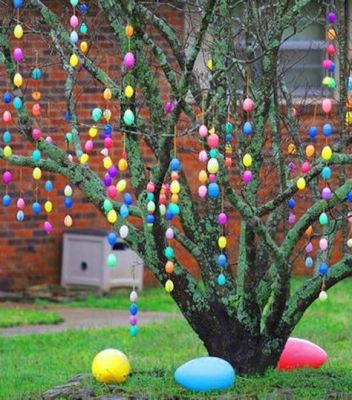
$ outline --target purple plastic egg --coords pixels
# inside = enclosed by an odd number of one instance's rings
[[[12,173],[9,171],[5,171],[3,174],[3,183],[6,185],[10,184],[12,180]]]
[[[202,198],[204,198],[207,194],[207,187],[205,185],[201,185],[198,189],[198,195]]]
[[[334,24],[336,20],[336,14],[333,12],[329,12],[328,17],[327,16],[328,21],[330,24]]]
[[[135,65],[135,57],[133,53],[129,52],[125,55],[123,63],[126,69],[132,69]]]
[[[296,218],[295,214],[291,213],[290,214],[288,219],[288,223],[291,225],[293,225],[295,223],[296,219]]]
[[[203,151],[200,151],[199,155],[198,159],[199,157],[199,161],[203,162],[207,162],[208,160],[208,156],[206,151],[205,150],[201,150]]]
[[[103,182],[106,187],[109,187],[112,183],[112,178],[108,175],[110,174],[106,174],[103,179]]]
[[[52,231],[52,225],[49,221],[45,221],[44,224],[44,231],[48,234],[50,234]]]
[[[331,199],[332,195],[331,189],[328,187],[324,187],[322,190],[321,195],[323,199],[327,201]]]
[[[172,228],[168,228],[166,231],[165,236],[167,240],[172,240],[174,237],[174,232]]]
[[[296,171],[296,166],[293,162],[289,162],[288,166],[290,170],[291,173],[295,173]]]
[[[313,246],[311,242],[310,242],[306,245],[305,250],[305,252],[308,253],[312,252],[313,248]]]
[[[130,325],[136,325],[137,323],[137,316],[135,315],[130,315],[129,320]]]
[[[15,48],[13,52],[13,57],[16,62],[20,62],[23,61],[24,56],[22,48]]]
[[[228,221],[228,218],[226,214],[224,213],[220,213],[218,216],[217,220],[220,225],[226,225]]]
[[[108,170],[108,175],[112,178],[113,178],[117,177],[118,173],[118,170],[116,166],[114,165],[112,165]]]
[[[172,102],[166,102],[164,106],[164,111],[169,114],[170,113],[172,113],[174,108],[174,106]]]

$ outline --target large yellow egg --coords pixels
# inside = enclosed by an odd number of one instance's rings
[[[227,240],[225,236],[220,236],[218,240],[218,245],[220,249],[224,249],[225,248],[227,244]]]
[[[109,211],[107,215],[107,219],[109,223],[114,224],[117,220],[117,214],[115,210],[113,209]]]
[[[12,148],[8,145],[4,147],[3,153],[5,158],[8,158],[12,156]]]
[[[207,172],[205,170],[201,170],[199,173],[198,177],[199,181],[199,182],[203,184],[207,182],[208,178]]]
[[[125,191],[126,190],[127,182],[125,179],[123,179],[119,181],[116,185],[116,187],[117,191],[121,193]]]
[[[248,168],[249,167],[252,165],[252,156],[248,153],[244,155],[243,160],[243,165]]]
[[[110,169],[108,168],[112,167],[113,164],[111,158],[107,156],[108,157],[104,157],[103,162],[104,168],[106,169]]]
[[[119,171],[121,171],[122,172],[127,170],[128,164],[127,160],[124,158],[123,158],[118,161],[118,167]]]
[[[170,192],[173,194],[177,194],[179,193],[181,188],[180,189],[180,185],[179,181],[175,180],[176,181],[172,181],[170,187]]]
[[[114,349],[106,349],[97,354],[94,358],[92,365],[92,373],[95,379],[100,382],[110,384],[116,383],[120,383],[124,382],[127,378],[131,370],[131,367],[127,357],[124,353],[118,350]]]
[[[21,39],[23,36],[23,29],[21,25],[19,24],[17,24],[14,29],[14,35],[16,39]]]
[[[53,205],[51,201],[49,200],[47,200],[44,205],[44,208],[47,213],[48,213],[52,212],[53,208]]]
[[[21,87],[23,83],[23,79],[21,74],[20,73],[16,73],[13,79],[13,82],[16,87]]]
[[[300,191],[301,190],[305,189],[306,185],[306,182],[304,178],[302,177],[300,177],[297,181],[297,187]]]
[[[79,63],[79,60],[77,55],[76,54],[72,54],[70,58],[70,62],[69,60],[71,66],[73,67],[77,67]]]
[[[88,43],[86,41],[82,41],[80,44],[80,50],[84,53],[86,53],[88,50]]]
[[[112,93],[110,88],[106,88],[104,91],[103,96],[106,101],[111,100],[112,96]]]
[[[216,158],[210,158],[208,162],[207,167],[208,172],[212,174],[216,174],[218,172],[219,168],[219,164]]]
[[[98,130],[96,126],[91,126],[93,127],[90,127],[89,131],[89,135],[91,138],[95,138],[97,136]]]
[[[322,150],[322,151],[321,155],[324,160],[327,161],[331,159],[332,155],[332,150],[330,146],[325,146]]]
[[[125,92],[124,90],[125,95],[127,98],[131,98],[134,94],[134,90],[132,86],[128,85],[127,87],[126,85]]]
[[[40,168],[38,167],[37,167],[33,169],[33,173],[32,174],[34,179],[37,180],[41,179],[42,175],[42,172]]]
[[[82,164],[86,164],[88,162],[89,158],[88,154],[84,153],[83,153],[80,158],[80,163]]]

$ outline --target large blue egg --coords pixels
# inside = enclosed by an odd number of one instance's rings
[[[15,97],[13,101],[13,105],[16,110],[20,110],[21,109],[23,105],[22,101],[19,97]]]
[[[35,162],[39,162],[41,158],[41,154],[40,150],[37,149],[33,151],[32,156],[32,160]]]
[[[32,79],[36,80],[40,80],[42,77],[42,71],[38,68],[34,68],[32,71],[31,75]]]
[[[73,204],[73,200],[72,197],[65,197],[64,204],[65,207],[68,208],[72,208]]]
[[[108,237],[107,235],[107,240],[109,244],[109,245],[113,247],[116,243],[118,239],[118,236],[116,232],[109,232]]]
[[[138,312],[138,308],[137,304],[133,303],[130,306],[129,310],[131,315],[136,315]]]
[[[319,273],[322,275],[327,275],[329,268],[328,264],[324,262],[321,262],[319,265]]]
[[[17,9],[20,8],[24,7],[23,6],[23,0],[13,0],[13,7]]]
[[[145,219],[145,222],[148,224],[153,224],[155,222],[155,218],[153,214],[148,214]]]
[[[128,207],[129,206],[133,204],[133,198],[131,194],[127,192],[126,192],[123,197],[124,205],[125,203]]]
[[[321,175],[324,180],[329,180],[331,178],[332,172],[330,167],[326,166],[322,169]]]
[[[246,135],[251,135],[253,131],[253,129],[252,125],[248,120],[243,126],[243,133]]]
[[[208,196],[213,199],[216,199],[219,195],[220,191],[219,186],[217,183],[213,182],[208,185]]]
[[[32,210],[35,215],[39,215],[41,211],[41,206],[39,202],[34,202],[32,205]]]
[[[173,171],[179,171],[181,167],[181,163],[179,159],[175,158],[173,158],[170,162],[169,168]]]
[[[12,99],[12,96],[10,92],[5,92],[4,97],[3,95],[3,100],[5,104],[7,104],[11,103]]]
[[[213,390],[224,390],[229,388],[233,385],[235,378],[235,372],[232,366],[227,361],[217,357],[201,357],[189,361],[179,367],[175,373],[175,379],[178,384],[190,391],[196,391],[205,392]]]
[[[296,204],[295,200],[292,198],[291,197],[288,201],[288,207],[291,209],[295,208]]]
[[[305,266],[309,268],[311,268],[313,265],[313,259],[311,257],[307,257],[305,260]]]
[[[3,134],[3,141],[6,145],[7,144],[11,142],[11,133],[9,131],[5,131]]]
[[[350,202],[352,202],[352,190],[348,192],[350,193],[347,194],[347,200]]]
[[[318,130],[316,126],[311,126],[308,131],[308,134],[310,138],[315,138],[317,136],[318,132]]]
[[[322,132],[325,137],[328,137],[332,135],[332,131],[333,131],[331,124],[327,123],[323,126]]]
[[[2,199],[2,203],[4,207],[8,207],[11,203],[11,197],[7,194],[5,195],[4,195]]]
[[[127,218],[129,214],[129,210],[126,204],[122,204],[120,208],[120,211],[119,211],[121,218]]]
[[[224,254],[220,254],[217,259],[217,264],[221,267],[225,267],[227,263],[227,258]]]
[[[45,191],[50,193],[53,189],[53,184],[51,180],[47,180],[45,183]]]
[[[112,126],[109,124],[104,124],[103,129],[103,135],[106,136],[111,136],[112,134]]]

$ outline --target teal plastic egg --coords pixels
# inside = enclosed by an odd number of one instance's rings
[[[113,209],[113,205],[111,201],[109,199],[105,199],[103,204],[103,208],[105,212],[107,212]]]
[[[97,122],[102,118],[103,114],[102,110],[98,107],[97,107],[93,109],[92,114],[92,119],[96,122]]]
[[[34,68],[32,71],[31,75],[32,79],[36,80],[40,80],[42,77],[42,73],[40,69],[38,68]]]
[[[16,110],[17,110],[21,109],[23,105],[22,101],[19,97],[15,97],[13,101],[13,105]]]
[[[117,266],[117,258],[115,254],[114,253],[110,253],[107,258],[107,265],[109,268],[113,268]]]
[[[85,35],[88,33],[88,27],[86,23],[82,23],[80,26],[80,34]]]
[[[37,149],[33,151],[32,156],[32,160],[35,162],[39,162],[41,158],[41,154],[40,150]]]
[[[319,219],[319,223],[322,225],[327,225],[328,223],[328,217],[326,213],[324,212],[320,214]]]
[[[135,121],[135,117],[133,112],[129,109],[128,109],[124,112],[123,119],[124,123],[128,126],[131,126]]]
[[[166,258],[170,259],[173,258],[174,254],[174,251],[172,247],[168,246],[165,249],[164,255],[165,253]]]

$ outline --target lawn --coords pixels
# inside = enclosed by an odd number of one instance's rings
[[[193,398],[208,398],[203,396],[191,395],[176,385],[173,379],[173,373],[176,367],[193,357],[204,355],[205,351],[200,341],[183,320],[170,320],[163,324],[157,324],[141,327],[139,337],[131,338],[125,328],[113,329],[91,329],[83,331],[69,331],[61,333],[27,337],[1,337],[0,342],[1,365],[0,370],[0,399],[36,399],[41,392],[56,385],[64,383],[76,374],[89,372],[92,359],[97,352],[105,348],[114,347],[122,350],[128,355],[133,367],[133,374],[118,390],[123,390],[125,394],[146,393],[150,398],[159,399],[164,397]],[[341,394],[352,393],[352,321],[351,317],[352,309],[351,295],[352,289],[352,280],[341,283],[329,292],[329,300],[324,303],[317,303],[306,313],[293,335],[308,339],[325,348],[331,358],[321,370],[304,370],[284,373],[271,370],[263,377],[238,377],[233,389],[227,393],[227,399],[257,399],[300,399],[351,398]],[[86,386],[94,387],[96,395],[110,392],[106,386],[95,383],[89,377],[85,382]]]
[[[0,328],[4,328],[16,326],[32,325],[51,324],[57,324],[63,322],[63,318],[55,312],[46,312],[34,310],[28,310],[19,308],[8,308],[0,306]]]

